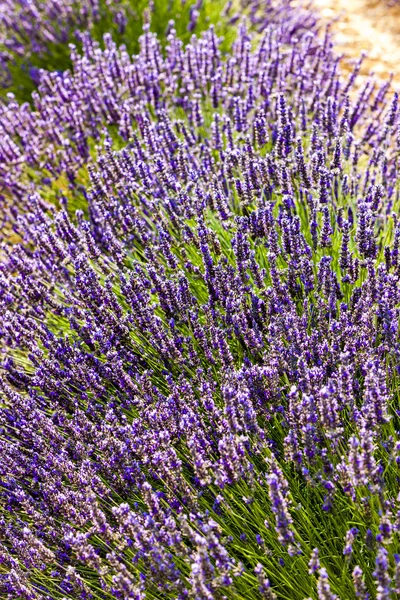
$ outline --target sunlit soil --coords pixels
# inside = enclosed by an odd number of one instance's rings
[[[343,53],[350,63],[359,57],[362,51],[367,53],[362,67],[361,74],[366,76],[372,71],[380,80],[385,80],[393,73],[393,84],[396,89],[400,87],[400,2],[394,5],[390,0],[315,0],[315,5],[324,21],[326,22],[334,20],[333,29],[338,50]]]

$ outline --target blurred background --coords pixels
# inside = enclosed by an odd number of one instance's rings
[[[337,47],[350,59],[358,58],[363,50],[367,53],[361,70],[361,74],[368,75],[372,70],[380,80],[385,79],[394,72],[394,83],[400,84],[400,79],[398,74],[400,62],[400,2],[396,0],[315,0],[315,5],[326,22],[334,20],[333,28]]]

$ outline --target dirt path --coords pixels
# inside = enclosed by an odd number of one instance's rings
[[[390,0],[314,0],[314,4],[319,11],[322,18],[327,21],[335,20],[333,28],[338,49],[350,60],[359,57],[362,51],[366,51],[367,55],[361,73],[367,76],[372,70],[379,79],[386,80],[390,74],[394,73],[394,88],[400,89],[400,2],[396,5],[390,5]]]

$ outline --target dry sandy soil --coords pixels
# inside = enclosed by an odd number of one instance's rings
[[[348,62],[360,56],[361,52],[365,51],[367,55],[364,61],[361,73],[367,76],[372,70],[379,79],[386,80],[390,74],[394,74],[393,85],[395,89],[400,89],[400,0],[395,4],[390,0],[314,0],[314,4],[319,11],[322,18],[327,22],[334,20],[333,28],[338,49],[348,58]]]

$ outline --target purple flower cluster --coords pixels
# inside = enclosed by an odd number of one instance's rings
[[[48,0],[44,2],[39,0],[32,0],[28,2],[21,0],[2,0],[0,7],[0,30],[1,34],[0,43],[5,50],[18,55],[25,55],[30,52],[38,54],[42,54],[48,51],[49,44],[66,44],[77,29],[90,29],[101,19],[104,8],[102,0],[90,0],[86,1],[78,0]],[[123,0],[118,0],[112,3],[106,0],[105,4],[122,32],[125,27],[127,18],[126,7]]]
[[[0,5],[0,63],[1,67],[0,82],[2,87],[10,87],[13,82],[10,67],[16,61],[25,61],[25,69],[30,69],[32,77],[37,77],[36,69],[29,65],[29,60],[32,55],[42,56],[48,52],[50,47],[55,48],[67,43],[78,29],[92,29],[93,25],[100,20],[101,14],[100,0],[90,0],[89,2],[78,0],[45,0],[47,1],[33,0],[28,2],[19,0],[3,0]]]
[[[294,598],[336,599],[343,583],[345,598],[391,598],[399,579],[395,550],[400,530],[398,413],[396,391],[399,357],[398,329],[400,294],[398,190],[399,125],[396,95],[387,101],[389,84],[379,87],[369,78],[356,94],[357,64],[352,75],[343,81],[328,33],[321,39],[308,26],[308,12],[276,13],[261,37],[253,36],[242,22],[231,52],[225,55],[213,28],[184,46],[171,26],[166,51],[147,27],[142,37],[140,53],[132,58],[106,35],[104,50],[85,34],[82,55],[73,47],[71,73],[43,73],[33,109],[11,100],[0,115],[2,201],[21,243],[4,247],[0,273],[2,363],[1,391],[0,592],[7,598]]]
[[[108,34],[104,39],[106,49],[102,52],[99,44],[86,35],[82,36],[83,54],[79,55],[75,47],[71,45],[73,73],[40,73],[40,93],[33,93],[33,109],[27,104],[19,105],[9,93],[9,102],[1,107],[0,124],[2,136],[0,180],[3,188],[9,189],[13,196],[13,202],[52,178],[53,188],[75,180],[76,173],[87,163],[91,147],[103,137],[105,127],[116,127],[123,140],[128,141],[132,133],[132,122],[147,104],[166,111],[181,106],[196,127],[201,126],[203,117],[201,113],[202,96],[206,94],[213,107],[223,111],[226,107],[235,105],[235,125],[240,132],[249,127],[246,114],[254,111],[255,100],[281,89],[297,89],[298,94],[311,93],[314,83],[309,78],[317,68],[319,80],[335,77],[335,69],[328,39],[323,46],[317,39],[310,12],[294,10],[286,0],[269,4],[268,20],[257,16],[258,3],[250,2],[252,23],[265,31],[258,57],[253,56],[251,70],[257,75],[257,65],[269,60],[271,67],[260,74],[259,90],[250,85],[250,36],[243,32],[242,41],[236,41],[234,52],[239,58],[221,59],[218,40],[214,34],[215,58],[202,48],[205,42],[201,40],[184,47],[171,25],[166,56],[162,55],[160,42],[152,33],[143,36],[141,54],[131,58],[124,48],[118,49]],[[254,121],[254,135],[259,137],[258,143],[265,144],[266,124],[261,113]],[[326,63],[320,66],[314,55],[318,47],[317,55],[325,56]],[[293,56],[280,48],[286,44],[293,45]],[[240,98],[248,88],[251,97],[246,103]],[[296,73],[292,72],[295,59],[301,69]],[[224,124],[222,119],[214,135],[219,135]],[[302,112],[307,110],[309,102],[303,99]],[[244,74],[237,75],[246,62]],[[229,97],[225,98],[225,89],[229,89]],[[19,171],[23,171],[20,178],[16,176]]]

